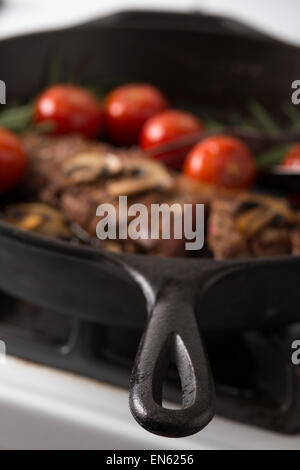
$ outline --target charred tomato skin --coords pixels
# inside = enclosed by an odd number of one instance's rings
[[[3,128],[0,128],[0,193],[4,192],[14,187],[22,178],[26,170],[27,164],[27,160],[25,152],[19,139],[15,134]]]
[[[145,150],[153,149],[157,148],[161,145],[174,142],[178,139],[191,135],[200,133],[204,131],[204,126],[201,120],[193,114],[188,112],[170,109],[156,115],[147,121],[144,125],[142,129],[139,141],[140,147]],[[179,150],[174,150],[155,155],[155,159],[161,160],[168,166],[174,168],[179,168],[181,167],[186,154],[190,148],[189,146],[185,147],[180,146]]]
[[[96,97],[86,89],[82,87],[70,84],[59,84],[48,88],[42,92],[35,102],[34,111],[34,121],[37,123],[51,123],[53,127],[52,133],[59,135],[66,134],[78,133],[90,138],[98,136],[103,128],[104,122],[104,114],[102,106]]]
[[[184,171],[186,175],[197,180],[220,187],[231,189],[247,189],[254,183],[256,175],[256,162],[249,148],[239,139],[233,137],[222,135],[218,135],[206,139],[199,143],[191,150],[186,159],[184,166]]]
[[[161,91],[153,85],[142,83],[131,83],[119,87],[111,91],[108,95],[105,101],[105,117],[107,134],[112,142],[121,145],[132,145],[137,144],[142,126],[149,118],[167,108],[168,104],[167,100]]]

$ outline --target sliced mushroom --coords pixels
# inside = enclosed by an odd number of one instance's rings
[[[69,181],[75,184],[78,183],[87,183],[95,181],[101,176],[105,174],[110,175],[115,175],[121,172],[122,168],[122,163],[119,157],[111,153],[80,153],[75,156],[64,164],[62,168],[63,174],[68,177]]]
[[[264,207],[271,210],[278,215],[284,217],[287,222],[293,224],[295,220],[295,216],[294,212],[291,208],[289,202],[286,200],[281,198],[277,198],[265,195],[257,194],[246,194],[241,197],[239,202],[237,206],[236,213],[241,214],[253,209],[260,207]]]
[[[250,241],[251,251],[253,255],[258,257],[267,256],[275,256],[287,254],[291,253],[292,246],[291,243],[291,236],[290,231],[286,228],[281,228],[267,227],[258,234]]]
[[[120,195],[125,195],[129,196],[143,192],[152,190],[169,191],[174,185],[174,179],[166,169],[159,163],[149,160],[143,160],[134,168],[136,171],[136,175],[129,177],[120,179],[116,181],[109,182],[107,186],[107,190],[110,196],[117,197]]]
[[[243,233],[249,238],[253,236],[257,233],[263,228],[270,224],[273,219],[275,215],[270,209],[263,207],[258,207],[247,211],[243,213],[238,217],[237,222],[237,226],[239,230]]]
[[[105,242],[104,244],[103,242],[103,247],[107,250],[113,252],[118,253],[122,252],[122,245],[120,243],[112,242]]]
[[[279,199],[274,198],[266,196],[267,206],[269,209],[273,211],[275,215],[280,216],[289,224],[293,225],[296,222],[295,213],[291,208],[289,203],[287,200]]]
[[[56,210],[46,204],[36,203],[22,203],[20,204],[12,205],[7,208],[4,215],[4,220],[13,225],[22,229],[31,231],[52,237],[59,238],[68,239],[72,237],[72,235],[62,215]]]
[[[291,226],[295,224],[295,215],[288,202],[284,200],[260,195],[253,195],[253,197],[245,198],[239,206],[238,205],[236,223],[239,230],[249,238],[255,235],[262,229],[275,221],[279,217],[282,222],[282,225]]]

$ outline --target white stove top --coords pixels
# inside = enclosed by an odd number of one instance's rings
[[[155,450],[232,449],[300,449],[300,436],[290,437],[269,432],[216,417],[202,432],[188,438],[176,439],[163,438],[150,434],[138,426],[131,416],[128,405],[128,391],[78,376],[10,357],[8,357],[5,365],[0,365],[0,412],[1,420],[0,449],[98,449],[111,450],[151,449]]]

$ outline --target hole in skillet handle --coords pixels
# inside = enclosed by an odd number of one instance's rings
[[[194,297],[189,290],[173,282],[164,286],[160,292],[155,306],[149,316],[148,324],[140,344],[131,378],[129,402],[132,414],[138,423],[147,430],[155,434],[167,437],[182,437],[195,434],[206,426],[214,415],[214,388],[210,368],[200,335],[194,313]],[[171,409],[162,406],[162,396],[163,384],[169,364],[172,359],[175,363],[180,377],[182,396],[182,409]]]

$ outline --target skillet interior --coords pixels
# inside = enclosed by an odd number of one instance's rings
[[[154,29],[124,28],[102,25],[39,33],[1,41],[0,53],[1,79],[7,83],[8,101],[32,98],[46,85],[49,78],[49,65],[54,58],[61,61],[59,80],[74,80],[85,85],[101,85],[104,91],[120,83],[132,81],[149,81],[160,87],[168,96],[174,107],[182,106],[199,112],[205,107],[218,109],[225,117],[228,110],[241,111],[254,99],[264,105],[276,115],[280,104],[290,100],[291,82],[299,75],[300,63],[298,48],[281,43],[258,38],[219,34],[206,32],[162,30]]]

